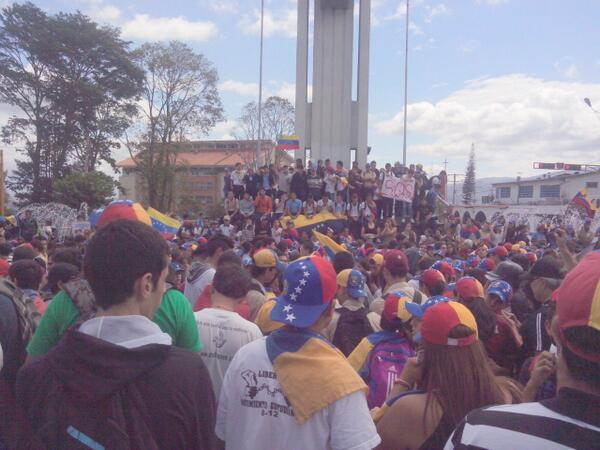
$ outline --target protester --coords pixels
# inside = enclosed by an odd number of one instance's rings
[[[84,322],[77,331],[69,330],[53,352],[25,366],[19,373],[16,398],[27,414],[31,428],[28,435],[32,442],[39,441],[49,448],[67,448],[83,444],[97,448],[133,447],[142,448],[213,448],[215,403],[209,376],[200,357],[172,346],[172,339],[150,320],[158,309],[164,292],[169,253],[163,238],[148,226],[131,220],[120,220],[107,224],[92,238],[87,247],[84,264],[85,272],[100,311],[97,317]]]
[[[336,275],[330,263],[318,256],[294,260],[283,273],[288,289],[278,300],[271,313],[271,319],[285,323],[285,327],[245,346],[237,352],[225,375],[218,408],[216,433],[228,449],[288,448],[292,442],[295,449],[372,449],[380,443],[365,400],[365,385],[340,353],[319,334],[330,322],[333,311],[333,300],[336,290]]]
[[[382,439],[381,449],[397,449],[402,448],[419,449],[442,448],[454,428],[467,413],[475,408],[492,404],[503,404],[511,401],[510,393],[494,376],[486,363],[485,351],[478,339],[475,319],[468,309],[459,303],[443,301],[429,307],[424,313],[420,330],[422,345],[419,355],[408,360],[396,382],[394,394],[399,397],[388,402],[389,407],[376,426]]]
[[[365,289],[365,280],[363,274],[357,269],[344,269],[337,276],[338,288],[336,294],[336,306],[330,323],[323,331],[323,335],[330,341],[346,356],[350,354],[363,338],[374,332],[381,330],[380,323],[381,318],[377,313],[369,312],[365,305],[365,300],[367,296]]]
[[[200,354],[209,372],[216,398],[219,398],[224,375],[236,352],[247,343],[262,337],[262,333],[255,324],[242,318],[235,310],[244,299],[250,288],[251,280],[250,276],[241,266],[233,264],[222,264],[217,269],[212,284],[212,306],[195,313],[196,324],[202,341],[206,344]]]
[[[468,414],[449,440],[445,449],[470,447],[492,449],[513,448],[522,444],[528,448],[542,449],[557,448],[597,448],[600,441],[599,403],[600,381],[598,375],[600,368],[600,327],[597,315],[600,308],[600,252],[590,252],[565,278],[556,298],[556,314],[552,322],[551,331],[558,351],[552,365],[552,370],[556,370],[558,396],[535,403],[491,407],[474,411]]]

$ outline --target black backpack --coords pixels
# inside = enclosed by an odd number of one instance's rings
[[[51,386],[45,401],[42,415],[35,434],[30,437],[33,448],[41,443],[48,449],[91,450],[118,450],[141,449],[158,450],[159,446],[148,426],[149,420],[141,394],[134,385],[128,385],[111,396],[99,402],[90,403],[89,401],[75,398],[60,380],[56,380]]]
[[[374,332],[367,316],[368,312],[365,307],[354,311],[342,307],[335,310],[340,314],[332,342],[345,356],[348,356],[360,342],[365,337]]]

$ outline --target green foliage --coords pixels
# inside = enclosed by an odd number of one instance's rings
[[[48,201],[52,198],[53,183],[73,170],[92,171],[102,162],[114,164],[111,152],[119,146],[118,140],[129,126],[137,111],[136,100],[141,90],[143,73],[131,60],[128,43],[120,39],[120,31],[113,28],[100,26],[81,13],[49,15],[30,2],[6,7],[0,12],[0,102],[8,104],[18,111],[1,129],[4,142],[15,145],[24,158],[17,161],[17,169],[8,183],[21,203]]]
[[[471,204],[474,202],[476,193],[475,190],[476,175],[475,170],[475,154],[474,145],[473,145],[469,156],[469,160],[466,171],[466,174],[462,189],[463,189],[463,202],[466,204]]]
[[[73,208],[79,208],[80,204],[84,202],[87,203],[90,209],[98,208],[108,203],[114,194],[115,188],[119,187],[118,183],[114,181],[111,177],[101,172],[74,173],[54,182],[53,200],[60,203],[63,203]]]
[[[129,150],[142,177],[148,204],[162,211],[171,210],[176,202],[174,184],[177,155],[180,151],[180,143],[185,141],[191,133],[206,134],[219,121],[223,120],[223,109],[217,88],[218,74],[211,62],[185,44],[177,41],[166,43],[145,44],[134,53],[137,64],[146,74],[143,90],[145,124],[137,142],[129,143]]]

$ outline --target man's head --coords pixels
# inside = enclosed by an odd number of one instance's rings
[[[218,260],[221,255],[226,251],[234,247],[233,242],[230,238],[222,235],[217,235],[210,238],[208,242],[206,243],[205,254],[210,263],[215,267]]]
[[[25,259],[14,262],[10,267],[8,273],[9,277],[16,285],[19,289],[29,289],[38,290],[42,281],[44,273],[40,265],[33,260],[29,259]]]
[[[297,195],[295,191],[291,191],[293,192],[290,192],[290,197],[293,201],[294,200],[297,198]]]
[[[98,306],[105,310],[129,303],[130,307],[150,319],[159,307],[165,288],[165,280],[168,272],[167,268],[169,261],[169,248],[159,233],[151,227],[136,221],[128,220],[118,220],[101,227],[88,243],[84,259],[84,274],[92,289]]]
[[[251,287],[251,279],[249,274],[241,265],[237,264],[226,263],[219,265],[215,273],[212,283],[212,295],[213,303],[217,303],[223,301],[231,301],[237,303],[244,300]]]
[[[393,249],[385,253],[384,260],[384,267],[383,271],[384,277],[387,283],[404,280],[406,278],[408,271],[408,261],[406,255],[401,250]]]
[[[338,287],[337,292],[337,298],[342,304],[344,300],[352,299],[361,301],[366,297],[366,293],[364,289],[365,285],[365,277],[358,269],[346,269],[337,274],[337,283]]]
[[[264,188],[260,188],[259,191],[259,195],[260,197],[264,197],[265,196],[265,192],[266,192]]]
[[[275,281],[281,272],[285,269],[285,265],[281,263],[275,252],[273,250],[264,248],[258,251],[252,256],[251,274],[254,278],[264,285],[268,287]]]
[[[559,388],[572,380],[597,395],[600,391],[600,338],[600,252],[595,251],[587,254],[577,266],[567,274],[558,292],[556,303],[556,314],[552,324],[552,334],[559,350],[558,373]]]
[[[270,316],[271,320],[277,321],[297,328],[324,328],[331,320],[333,301],[337,287],[336,274],[331,264],[322,257],[315,255],[308,258],[300,258],[291,263],[284,272],[284,281],[285,289],[282,295],[278,298]]]
[[[442,295],[446,288],[446,280],[443,274],[438,270],[433,268],[429,268],[422,273],[420,277],[419,282],[420,289],[428,296],[433,296]]]

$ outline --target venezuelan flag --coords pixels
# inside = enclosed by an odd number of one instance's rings
[[[581,207],[585,210],[588,217],[593,218],[598,207],[591,202],[590,201],[587,196],[587,189],[584,188],[578,192],[572,200],[571,203]]]
[[[296,135],[289,135],[287,136],[283,135],[278,139],[277,143],[276,150],[299,150],[299,137]]]
[[[328,236],[313,230],[313,234],[317,239],[320,245],[324,250],[330,260],[332,260],[335,255],[340,252],[348,251],[346,248],[336,242]]]
[[[147,211],[152,223],[153,228],[162,233],[176,234],[181,226],[181,222],[166,215],[151,207]]]
[[[313,216],[313,217],[309,219],[304,215],[300,215],[293,219],[291,217],[287,216],[281,218],[282,223],[287,223],[287,221],[292,220],[296,229],[300,233],[305,231],[309,233],[313,230],[324,231],[328,228],[332,228],[335,233],[340,233],[346,225],[346,218],[341,218],[329,212],[323,212]]]
[[[343,354],[319,334],[305,330],[284,328],[273,332],[267,338],[266,343],[267,353],[276,373],[277,379],[282,388],[284,394],[293,408],[296,421],[301,425],[315,413],[325,408],[340,399],[360,390],[366,393],[367,388],[364,382],[347,362]]]

